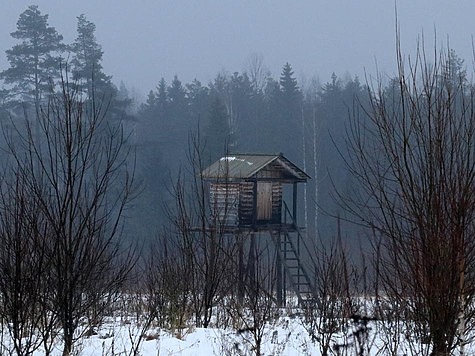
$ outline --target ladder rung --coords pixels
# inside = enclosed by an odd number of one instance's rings
[[[297,284],[301,285],[310,286],[310,283],[307,281],[299,281]]]
[[[277,253],[280,259],[289,283],[296,293],[300,303],[312,303],[316,300],[313,291],[312,282],[307,275],[305,267],[301,262],[300,255],[301,248],[300,239],[302,238],[299,231],[297,229],[297,236],[292,236],[286,231],[271,231],[271,232]]]
[[[291,276],[298,278],[304,278],[306,277],[305,274],[304,274],[296,273],[298,274],[294,274]]]

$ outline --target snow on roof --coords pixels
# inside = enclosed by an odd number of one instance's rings
[[[220,159],[220,161],[233,161],[237,160],[238,161],[247,163],[248,165],[252,165],[255,163],[244,160],[246,159],[236,157],[234,156],[225,156]]]
[[[308,175],[292,163],[282,155],[248,154],[238,154],[234,155],[229,155],[221,158],[203,171],[203,178],[208,179],[225,179],[234,180],[251,179],[257,173],[269,165],[273,164],[280,169],[285,172],[286,180],[299,181],[306,181],[309,177]]]

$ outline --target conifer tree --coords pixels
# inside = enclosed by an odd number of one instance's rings
[[[186,91],[181,82],[176,75],[175,75],[173,80],[171,84],[167,89],[168,97],[170,104],[170,109],[177,114],[181,113],[186,106]],[[163,96],[159,89],[159,97]],[[159,88],[160,90],[160,85]]]
[[[189,101],[190,109],[190,115],[195,121],[199,121],[201,117],[205,117],[209,107],[210,96],[210,92],[209,88],[202,85],[201,82],[195,79],[190,83],[186,85],[187,95]]]
[[[161,116],[163,116],[167,108],[168,100],[167,84],[164,78],[161,78],[157,88],[156,101],[157,108],[160,112]]]
[[[208,124],[205,135],[206,141],[206,146],[207,154],[206,158],[210,158],[211,163],[219,157],[226,151],[228,147],[232,145],[232,140],[228,114],[225,106],[219,98],[215,98],[210,107]]]
[[[20,16],[17,22],[17,30],[11,33],[12,37],[21,41],[6,52],[10,67],[0,73],[0,78],[4,79],[6,85],[12,85],[11,94],[18,99],[25,101],[32,102],[38,112],[39,108],[44,92],[50,90],[51,85],[58,76],[60,68],[60,63],[61,59],[60,54],[63,49],[62,41],[63,37],[57,33],[56,29],[48,25],[48,14],[42,15],[37,5],[31,5]]]
[[[190,115],[186,90],[176,75],[167,90],[167,99],[168,99],[164,116],[162,120],[164,120],[163,124],[172,152],[184,152],[184,149],[187,145],[189,132],[194,129],[191,124]],[[161,92],[159,92],[159,100],[162,97]]]
[[[77,38],[71,46],[71,50],[73,53],[72,65],[73,79],[79,82],[81,86],[81,90],[88,98],[92,98],[93,93],[102,95],[109,98],[116,94],[116,89],[111,82],[111,77],[106,75],[102,69],[102,59],[103,53],[101,45],[98,44],[95,35],[95,24],[87,20],[83,13],[77,19]]]
[[[298,99],[300,95],[300,91],[297,82],[296,78],[294,77],[294,73],[290,64],[287,62],[284,66],[280,78],[280,83],[283,95],[290,99]]]
[[[276,105],[278,110],[278,114],[275,120],[278,142],[277,142],[279,151],[281,151],[281,147],[288,142],[295,142],[295,144],[290,146],[287,152],[287,157],[296,162],[301,162],[301,155],[299,154],[301,138],[301,119],[302,95],[290,63],[286,63],[283,68],[280,78],[280,91],[278,96]]]
[[[108,114],[109,118],[126,122],[133,121],[133,117],[130,113],[130,108],[132,104],[132,100],[128,97],[120,96],[117,88],[111,81],[112,77],[105,74],[103,70],[102,63],[103,52],[101,46],[97,41],[95,35],[96,26],[82,14],[77,19],[77,38],[70,47],[73,55],[72,62],[72,68],[73,78],[79,86],[79,90],[85,97],[86,103],[91,103],[98,100],[103,101],[109,106]]]

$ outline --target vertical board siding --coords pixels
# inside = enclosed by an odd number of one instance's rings
[[[256,213],[257,221],[254,221],[254,182],[228,183],[215,183],[210,183],[210,200],[211,214],[218,224],[232,227],[247,226],[251,226],[255,223],[262,224],[280,224],[282,212],[282,184],[279,182],[258,182],[257,210]]]
[[[272,186],[272,223],[276,223],[279,224],[283,221],[281,221],[282,211],[282,185],[283,184],[274,182]]]
[[[249,226],[253,224],[253,189],[254,183],[250,182],[244,182],[240,184],[240,193],[239,212],[239,216],[240,224],[244,226]]]
[[[235,183],[212,183],[210,186],[210,203],[212,218],[216,220],[217,225],[237,227],[239,223],[239,184]]]
[[[272,201],[273,203],[272,194],[272,183],[268,182],[257,182],[257,221],[267,221],[271,220],[272,216]]]

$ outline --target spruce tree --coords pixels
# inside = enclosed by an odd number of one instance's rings
[[[53,83],[58,76],[60,70],[61,52],[64,48],[62,41],[63,37],[57,33],[56,29],[48,25],[48,14],[42,15],[37,5],[31,5],[20,16],[17,22],[17,30],[11,33],[12,37],[21,41],[6,52],[10,67],[0,73],[0,78],[4,79],[6,85],[12,85],[11,93],[14,98],[33,103],[38,113],[41,101],[44,93],[50,90]]]
[[[173,81],[167,90],[171,109],[178,112],[182,110],[186,105],[186,91],[181,82],[175,74]]]
[[[175,145],[174,151],[183,149],[187,145],[189,132],[193,129],[191,122],[187,96],[186,95],[186,90],[176,75],[175,75],[171,84],[167,89],[167,96],[168,100],[167,105],[167,110],[165,111],[164,126],[167,130],[168,135],[174,138],[171,143],[174,147]],[[159,97],[161,97],[160,92],[159,93]]]
[[[160,116],[164,116],[167,108],[168,106],[168,97],[167,86],[166,82],[164,78],[161,78],[157,87],[156,101],[157,109],[159,110]]]
[[[229,117],[225,106],[219,98],[215,98],[210,107],[208,119],[209,119],[205,134],[206,144],[206,149],[207,153],[206,158],[210,158],[211,162],[218,158],[233,144],[231,132],[229,124]]]
[[[294,144],[289,146],[286,150],[288,157],[295,162],[302,162],[301,150],[302,132],[301,128],[302,112],[302,95],[290,64],[286,63],[283,68],[279,83],[280,83],[280,98],[279,102],[280,108],[280,122],[278,122],[280,143],[282,147],[289,142],[294,142]]]
[[[210,102],[210,92],[209,88],[202,85],[201,82],[195,79],[190,83],[186,85],[187,95],[190,107],[190,114],[193,120],[199,123],[200,119],[205,117],[209,108]]]
[[[290,64],[287,62],[284,66],[280,78],[280,83],[283,95],[287,98],[295,100],[300,97],[300,91],[297,82],[296,78],[294,77],[294,73]]]

